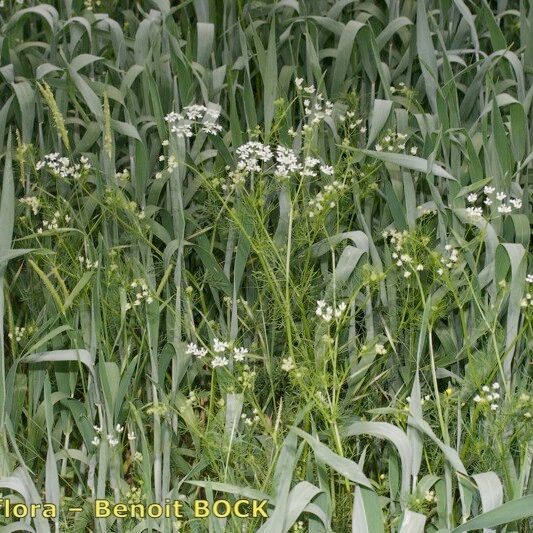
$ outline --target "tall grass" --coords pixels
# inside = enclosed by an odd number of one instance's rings
[[[0,229],[0,492],[14,502],[55,503],[61,510],[56,520],[0,517],[1,531],[70,532],[213,531],[401,533],[483,531],[527,532],[533,530],[533,373],[533,286],[531,236],[533,5],[527,1],[404,1],[370,2],[283,0],[278,2],[65,0],[51,4],[6,0],[0,8],[0,139],[2,170]],[[183,500],[183,518],[94,519],[93,501],[102,498],[129,503]],[[269,517],[194,517],[195,499],[268,499]]]

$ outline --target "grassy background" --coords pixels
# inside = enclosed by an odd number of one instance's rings
[[[62,510],[59,520],[4,520],[1,531],[169,531],[354,532],[488,531],[527,532],[533,529],[532,329],[531,222],[533,7],[528,1],[242,1],[63,1],[50,4],[4,0],[0,9],[0,143],[3,180],[0,209],[0,351],[0,492],[16,501],[56,503]],[[93,520],[91,503],[96,497],[137,503],[183,498],[186,517],[179,520]],[[269,499],[269,520],[193,517],[193,500],[252,497]],[[219,116],[220,131],[205,131],[205,109],[194,123],[167,120],[169,112],[191,113],[191,104],[205,105]],[[289,147],[297,161],[286,177],[276,166],[276,149]],[[274,154],[251,169],[252,149],[251,141]],[[77,516],[63,511],[77,504],[84,508]]]

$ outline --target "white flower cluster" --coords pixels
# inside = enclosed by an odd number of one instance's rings
[[[244,173],[260,172],[262,169],[261,163],[269,162],[273,157],[273,153],[270,146],[256,141],[250,141],[240,146],[236,149],[237,161],[237,170],[246,172]]]
[[[489,403],[491,411],[496,411],[499,409],[499,405],[495,402],[500,399],[500,395],[497,391],[499,390],[500,386],[498,382],[494,382],[491,387],[486,385],[482,387],[480,394],[475,395],[473,399],[476,403],[482,404],[485,403]]]
[[[126,168],[122,171],[118,171],[115,173],[115,177],[117,180],[124,181],[129,181],[131,177],[130,175],[130,171]]]
[[[521,307],[533,307],[533,295],[529,292],[527,292],[525,297],[521,299]]]
[[[344,115],[339,115],[339,120],[342,122],[346,122],[346,126],[348,130],[353,130],[357,127],[361,133],[366,133],[367,127],[363,125],[363,119],[359,118],[355,120],[353,120],[356,114],[354,111],[346,111]]]
[[[37,229],[37,233],[40,234],[47,230],[58,230],[60,226],[59,227],[60,219],[61,215],[59,211],[55,211],[53,217],[50,221],[43,219],[42,226]],[[67,213],[63,218],[66,223],[70,223],[71,218]]]
[[[313,218],[317,217],[322,213],[326,212],[328,208],[334,208],[340,195],[348,188],[347,185],[336,180],[329,184],[324,186],[323,190],[317,193],[315,197],[309,201],[310,212],[309,213],[309,218]]]
[[[99,445],[101,441],[100,436],[102,429],[100,426],[94,425],[93,428],[97,434],[93,439],[91,443],[95,446]],[[118,437],[117,437],[112,434],[107,434],[107,440],[110,446],[114,447],[118,445],[119,441]],[[115,428],[116,433],[121,434],[125,428],[118,423]],[[134,433],[128,433],[128,439],[133,440],[136,438]]]
[[[268,145],[255,141],[249,141],[236,149],[237,162],[235,170],[231,171],[229,166],[225,166],[231,183],[222,185],[224,191],[231,190],[245,183],[246,178],[252,173],[272,172],[275,177],[282,180],[288,179],[291,175],[299,174],[305,177],[316,177],[321,173],[327,176],[331,176],[335,173],[333,167],[322,163],[319,159],[312,157],[304,157],[301,161],[299,156],[293,149],[279,145],[274,150]]]
[[[130,288],[135,290],[135,298],[133,304],[127,301],[124,307],[124,311],[130,310],[134,306],[140,306],[143,300],[149,304],[153,302],[153,298],[150,294],[148,287],[144,279],[140,278],[135,280],[130,284]]]
[[[290,372],[296,368],[296,366],[293,358],[292,357],[288,357],[282,359],[281,369],[286,372]]]
[[[458,259],[458,250],[448,243],[445,247],[445,251],[447,255],[441,258],[441,262],[446,268],[451,269],[457,263]],[[437,271],[438,275],[443,275],[444,271],[444,267],[440,267]]]
[[[295,533],[304,532],[305,528],[305,526],[304,521],[300,520],[293,525],[292,530]]]
[[[331,306],[327,306],[325,300],[317,300],[317,307],[314,313],[320,318],[326,322],[330,322],[334,318],[340,318],[347,308],[347,304],[344,302],[342,302],[335,308]]]
[[[389,129],[378,144],[377,142],[374,147],[377,152],[382,151],[397,152],[405,150],[406,146],[407,135],[402,133],[397,133]],[[416,155],[417,149],[414,145],[409,151],[412,155]]]
[[[237,163],[235,171],[229,165],[225,167],[231,183],[222,185],[222,191],[230,191],[245,183],[247,177],[251,174],[261,172],[265,170],[264,165],[272,160],[273,154],[270,146],[256,141],[250,141],[236,148]]]
[[[305,116],[308,122],[303,126],[302,130],[305,132],[312,130],[313,126],[317,125],[327,117],[333,116],[333,111],[334,107],[332,102],[324,99],[324,97],[321,93],[317,93],[314,85],[304,86],[303,82],[304,82],[303,78],[295,78],[295,86],[298,93],[304,95],[303,103]],[[292,129],[289,134],[295,135]]]
[[[304,86],[304,80],[305,79],[296,77],[295,80],[295,85],[298,92],[303,92],[309,95],[310,95],[314,94],[316,90],[314,86],[315,85]]]
[[[218,355],[212,358],[211,364],[213,368],[228,366],[230,360],[224,354],[230,347],[230,343],[221,340],[217,338],[214,338],[212,348],[212,352]],[[194,341],[187,344],[186,354],[194,355],[199,358],[203,358],[208,352],[207,348],[199,347]],[[245,361],[248,349],[241,347],[233,347],[233,359],[236,361],[241,362]]]
[[[216,109],[211,108],[201,105],[194,104],[184,107],[183,113],[171,112],[165,116],[165,120],[169,124],[171,133],[175,134],[179,138],[189,138],[193,136],[195,126],[201,132],[209,134],[217,134],[223,129],[218,123],[218,119],[220,115],[220,111]]]
[[[491,186],[485,186],[483,190],[485,197],[477,193],[471,193],[467,195],[467,200],[470,205],[466,209],[467,214],[473,218],[479,218],[483,216],[483,207],[474,205],[479,200],[483,199],[483,204],[488,207],[492,206],[495,201],[500,203],[497,206],[497,212],[500,214],[510,214],[514,209],[517,210],[521,209],[522,205],[522,200],[518,198],[508,198],[507,194],[503,191],[495,192],[495,187]]]
[[[198,400],[195,391],[190,391],[186,400],[185,399],[185,404],[190,407],[191,407],[197,404]]]
[[[527,292],[525,297],[521,299],[521,305],[522,307],[526,307],[530,306],[533,307],[533,295],[529,292]],[[533,274],[527,274],[526,277],[526,283],[531,284],[533,284]]]
[[[419,272],[424,270],[424,265],[421,263],[414,262],[414,259],[409,254],[405,252],[403,248],[408,233],[405,229],[402,233],[393,229],[388,231],[386,229],[382,234],[385,239],[389,238],[392,245],[394,246],[394,250],[392,254],[392,258],[394,261],[396,266],[403,269],[403,278],[409,278],[415,270]]]
[[[211,364],[213,368],[221,367],[225,367],[228,366],[229,362],[228,358],[224,356],[216,356],[212,359]]]
[[[26,334],[27,330],[26,331],[26,327],[22,327],[16,326],[15,329],[14,334],[11,332],[8,333],[8,338],[12,340],[14,339],[16,342],[20,342]]]
[[[397,92],[404,92],[406,89],[405,83],[403,82],[399,82],[398,85],[398,87],[392,86],[391,85],[389,89],[392,94],[393,94]]]
[[[248,350],[246,348],[240,347],[239,348],[235,347],[233,353],[233,357],[235,361],[242,362],[246,359],[246,355],[248,354]]]
[[[84,266],[87,270],[96,269],[97,269],[99,265],[99,261],[97,260],[93,262],[88,258],[86,258],[80,255],[79,257],[78,255],[78,260],[82,266]]]
[[[303,103],[304,107],[304,114],[308,119],[308,123],[303,128],[304,131],[321,122],[327,117],[333,116],[333,103],[328,100],[324,100],[323,95],[319,92],[316,96],[314,103],[308,98],[304,99]]]
[[[383,355],[387,353],[387,351],[384,345],[380,343],[377,343],[375,346],[375,350],[378,355]]]
[[[38,214],[41,206],[40,199],[37,197],[33,196],[30,196],[19,199],[20,203],[27,205],[31,210],[34,215]]]
[[[527,409],[523,412],[523,416],[527,419],[531,419],[533,415],[531,411],[532,403],[531,401],[532,399],[530,395],[526,393],[521,393],[519,399],[519,404],[520,408],[525,409]]]
[[[299,164],[297,156],[292,149],[281,146],[276,147],[276,160],[275,175],[281,178],[288,178],[291,174],[302,171],[302,166]]]
[[[213,343],[213,351],[216,353],[220,353],[226,351],[229,347],[229,343],[224,341],[219,340],[218,338],[214,338]]]
[[[82,176],[83,172],[91,169],[91,166],[87,157],[82,156],[79,163],[72,164],[68,157],[61,157],[59,153],[53,153],[43,156],[45,157],[36,164],[36,170],[46,169],[54,174],[63,178],[69,178],[78,179]]]
[[[251,416],[249,416],[245,413],[241,413],[241,418],[246,425],[251,426],[255,423],[256,423],[260,420],[258,408],[254,408]]]
[[[431,503],[435,503],[437,500],[437,499],[435,495],[435,491],[431,490],[430,490],[425,493],[424,498],[427,502]]]
[[[164,155],[159,156],[159,161],[163,163],[167,159],[167,164],[166,168],[162,171],[158,171],[155,175],[155,179],[159,179],[163,178],[163,173],[166,171],[170,175],[174,169],[178,167],[178,161],[175,156],[171,155],[166,159]],[[166,140],[161,143],[165,146],[168,145],[168,140]]]
[[[191,355],[193,355],[199,358],[203,358],[207,353],[207,349],[203,347],[200,347],[195,343],[192,342],[187,344],[186,353],[186,354]]]

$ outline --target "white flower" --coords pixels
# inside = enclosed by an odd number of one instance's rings
[[[507,196],[508,195],[503,192],[498,192],[496,195],[496,199],[500,201],[504,201]]]
[[[516,209],[520,209],[522,206],[522,200],[517,198],[511,198],[509,201],[513,206]]]
[[[222,126],[214,122],[208,121],[204,123],[201,129],[201,131],[205,133],[214,135],[222,131]]]
[[[472,193],[467,196],[468,203],[475,203],[478,197],[477,194],[473,193]]]
[[[334,310],[332,306],[327,306],[323,300],[319,300],[317,303],[317,307],[315,311],[315,314],[326,322],[330,322],[334,315]]]
[[[482,401],[482,399],[480,395],[475,395],[473,399],[474,401],[474,402],[478,403]]]
[[[494,382],[492,385],[492,388],[496,390],[500,388],[500,386],[498,382]]]
[[[527,274],[526,277],[526,282],[529,283],[533,283],[533,274]]]
[[[234,358],[235,360],[240,362],[245,360],[245,357],[248,352],[249,351],[245,348],[240,347],[242,348],[234,348]]]
[[[193,355],[191,354],[195,354],[198,347],[195,343],[188,343],[186,351],[186,354]]]
[[[118,433],[122,433],[124,429],[124,427],[119,424],[118,423],[115,427],[116,432]]]
[[[320,166],[320,171],[324,174],[328,176],[332,176],[334,174],[334,170],[332,166],[326,165],[325,164]]]
[[[280,177],[288,177],[292,173],[297,172],[302,170],[302,166],[298,163],[298,159],[296,155],[293,150],[279,145],[276,149],[276,163],[275,174]],[[310,174],[315,175],[313,172]]]
[[[419,149],[415,146],[414,146],[410,148],[410,152],[412,155],[416,155],[418,150]]]
[[[128,432],[127,437],[129,441],[132,441],[136,439],[136,436],[134,432],[132,431],[130,432]]]
[[[203,357],[207,354],[207,349],[205,348],[199,348],[196,352],[195,354],[199,359]]]
[[[295,80],[295,85],[298,90],[302,90],[301,89],[303,85],[304,80],[305,79],[296,77]]]
[[[255,141],[249,141],[236,149],[236,154],[238,159],[237,164],[237,169],[246,173],[256,172],[260,172],[261,170],[260,162],[267,162],[271,160],[273,156],[272,151],[269,146]]]
[[[93,444],[94,446],[98,446],[100,443],[100,438],[97,436],[96,436],[92,439],[91,444]]]
[[[213,368],[220,367],[224,367],[228,365],[229,361],[226,357],[222,356],[217,356],[213,358],[212,362],[212,366]]]
[[[424,270],[424,266],[422,264],[418,264],[416,268],[417,271],[422,271]]]
[[[216,353],[224,352],[228,347],[229,343],[221,341],[217,338],[216,337],[213,341],[213,351]]]
[[[339,304],[335,310],[334,313],[335,318],[340,318],[346,309],[347,308],[347,304],[344,302],[343,302]]]
[[[378,151],[382,151],[383,149],[383,148],[380,144],[376,144],[375,146],[375,150]]]
[[[498,212],[502,214],[506,214],[511,213],[512,209],[510,205],[506,205],[502,204],[499,206],[498,207]]]
[[[107,440],[108,442],[111,447],[115,447],[119,442],[119,440],[112,435],[110,434],[107,435]]]
[[[498,405],[496,404],[491,404],[490,408],[491,408],[492,411],[496,411],[498,409]]]
[[[474,207],[470,206],[472,207],[467,207],[466,210],[467,214],[474,218],[478,218],[482,216],[482,208],[480,207]]]
[[[484,204],[488,206],[492,205],[493,201],[489,198],[485,198],[484,203]]]
[[[377,354],[383,355],[387,353],[387,351],[382,343],[377,343],[375,346],[375,350]]]
[[[484,392],[488,392],[486,393],[490,392],[490,388],[489,387],[485,385],[485,386],[482,387],[482,391]]]
[[[281,367],[285,372],[289,372],[295,368],[295,364],[293,359],[292,357],[289,357],[282,359],[282,363]]]
[[[484,193],[486,194],[490,194],[494,193],[495,189],[495,187],[491,186],[485,186],[484,189]]]
[[[404,278],[407,278],[411,276],[411,272],[409,271],[405,271],[403,274]]]

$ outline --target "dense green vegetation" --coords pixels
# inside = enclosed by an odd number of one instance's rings
[[[0,316],[0,494],[13,502],[54,503],[62,510],[56,520],[0,517],[1,531],[134,532],[148,531],[397,533],[484,531],[528,532],[533,530],[533,387],[532,151],[533,5],[529,1],[393,0],[374,2],[310,0],[252,1],[144,1],[66,0],[50,3],[4,0],[0,8]],[[183,518],[94,519],[93,503],[96,498],[131,503],[182,500]],[[269,518],[194,517],[194,500],[268,498]]]

